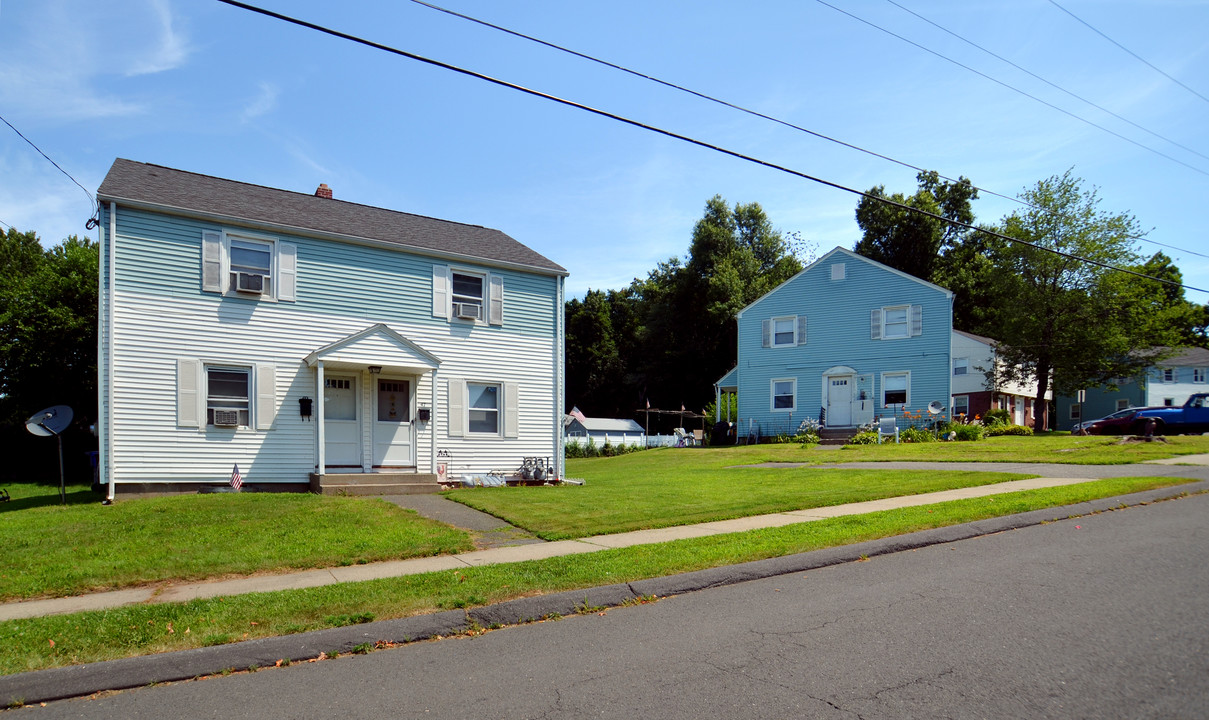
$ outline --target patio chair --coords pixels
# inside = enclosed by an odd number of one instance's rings
[[[691,435],[683,428],[674,428],[674,434],[676,438],[676,443],[675,447],[688,447],[691,443]]]
[[[692,432],[693,444],[696,446],[702,446],[704,443],[704,429],[695,429],[690,432]]]
[[[896,416],[888,416],[880,419],[878,430],[878,440],[880,445],[884,437],[893,436],[895,443],[899,443],[899,431],[896,424]]]

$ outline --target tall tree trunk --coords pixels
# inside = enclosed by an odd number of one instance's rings
[[[1033,428],[1035,432],[1049,429],[1048,416],[1048,403],[1045,396],[1050,384],[1051,364],[1047,358],[1043,358],[1036,366],[1037,395],[1034,401],[1034,413],[1035,423]]]

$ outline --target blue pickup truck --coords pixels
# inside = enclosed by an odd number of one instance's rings
[[[1156,407],[1139,409],[1134,415],[1130,427],[1135,434],[1143,434],[1150,420],[1154,421],[1154,434],[1199,434],[1209,432],[1209,393],[1198,393],[1190,396],[1182,407]]]

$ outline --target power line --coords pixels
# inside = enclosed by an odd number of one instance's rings
[[[557,50],[658,84],[813,136],[901,166],[912,169],[919,173],[930,172],[924,168],[826,135],[778,118],[736,104],[621,65],[465,14],[442,7],[423,0],[410,0],[415,4]],[[1044,209],[1019,198],[972,185],[974,190],[1038,210]],[[1209,256],[1162,243],[1140,236],[1129,236],[1134,239],[1190,254],[1209,258]],[[952,183],[960,181],[937,172],[938,176]],[[984,49],[995,57],[999,56]],[[931,22],[919,15],[920,19]],[[1099,106],[1084,100],[1095,107]],[[1183,146],[1168,140],[1179,147]]]
[[[1050,3],[1077,21],[1133,57],[1207,103],[1209,102],[1208,98],[1138,55],[1101,31],[1094,27],[1054,0],[1049,0]]]
[[[35,144],[24,135],[4,117],[0,115],[0,121],[2,121],[28,144],[84,192],[89,199],[92,210],[90,220],[96,216],[99,210],[96,201],[90,192],[56,162],[52,159]]]
[[[791,175],[917,214],[1013,243],[1023,244],[1054,255],[1165,284],[1205,293],[1209,291],[1151,276],[1126,268],[1121,268],[1100,261],[1037,245],[971,224],[946,218],[884,197],[871,194],[684,135],[644,123],[604,110],[523,86],[467,69],[330,28],[236,0],[217,0],[226,4],[335,37],[480,80],[645,130]]]
[[[1162,157],[1203,175],[1209,176],[1209,172],[1171,156],[1069,111],[960,62],[865,19],[822,0],[815,0],[820,4],[911,45],[928,53],[1041,104],[1147,151]]]
[[[1209,156],[1138,124],[1039,75],[1000,55],[980,45],[904,6],[894,0],[885,1],[961,41],[1064,93],[1082,102],[1157,138],[1207,160]]]

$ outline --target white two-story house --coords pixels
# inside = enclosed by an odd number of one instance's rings
[[[313,194],[276,189],[118,159],[99,188],[101,265],[99,392],[100,475],[112,498],[119,494],[181,491],[226,482],[237,463],[246,486],[267,490],[318,489],[330,478],[388,473],[436,485],[437,473],[463,474],[515,469],[525,457],[545,457],[562,474],[563,321],[565,269],[499,231],[336,200],[325,184]]]

